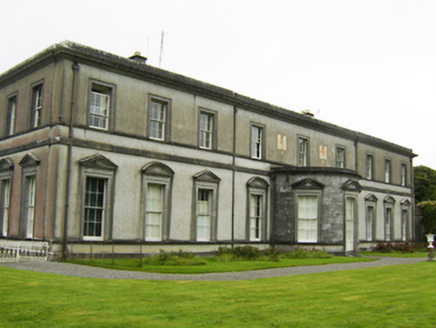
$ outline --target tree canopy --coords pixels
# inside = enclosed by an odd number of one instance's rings
[[[436,171],[428,167],[424,166],[414,167],[414,177],[415,197],[416,203],[427,201],[436,201]]]

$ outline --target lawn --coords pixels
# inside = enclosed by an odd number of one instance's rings
[[[330,258],[312,259],[282,259],[278,262],[270,261],[242,261],[220,262],[214,257],[202,259],[207,263],[203,265],[177,266],[179,265],[146,265],[140,266],[139,259],[117,259],[113,261],[109,259],[77,260],[68,260],[68,262],[77,264],[101,267],[110,269],[136,271],[152,272],[155,273],[196,274],[222,272],[228,272],[245,271],[266,269],[288,267],[314,265],[322,265],[336,263],[342,263],[363,262],[374,261],[375,259],[352,257],[345,257],[335,256]]]
[[[428,256],[428,252],[422,252],[422,251],[410,253],[404,252],[396,252],[394,251],[389,253],[385,253],[372,251],[360,251],[360,254],[367,256],[384,257],[395,257],[416,258],[427,258]]]
[[[415,264],[381,267],[257,280],[230,282],[119,280],[110,280],[69,277],[52,274],[23,271],[0,266],[0,327],[435,327],[436,321],[435,300],[436,262],[423,262]]]

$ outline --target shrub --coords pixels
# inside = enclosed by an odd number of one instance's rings
[[[296,247],[293,251],[284,253],[283,252],[282,256],[289,259],[298,259],[319,258],[329,258],[334,256],[330,254],[329,254],[324,250],[318,250],[314,248],[310,249],[300,248],[301,247]]]
[[[436,233],[436,201],[423,201],[419,203],[418,202],[417,207],[421,208],[423,216],[423,221],[422,221],[425,227],[425,232],[428,233]]]
[[[225,255],[225,258],[230,258],[230,260],[254,260],[259,259],[261,253],[259,249],[255,247],[251,246],[238,246],[231,248],[223,247],[219,247],[218,250],[218,257],[221,257]]]
[[[235,261],[252,261],[257,260],[276,261],[280,261],[280,254],[274,248],[270,248],[266,250],[262,251],[255,247],[251,246],[237,246],[232,248],[224,247],[219,247],[218,250],[216,260],[224,262]]]
[[[376,246],[372,246],[371,248],[373,252],[389,253],[396,252],[407,253],[411,253],[416,252],[420,250],[420,246],[417,244],[405,242],[406,243],[401,243],[393,244],[389,242],[387,243],[383,243],[379,242]]]
[[[167,253],[163,250],[160,250],[159,254],[144,258],[143,265],[166,265],[183,266],[204,265],[208,262],[206,260],[201,258],[190,252],[183,252],[181,249],[177,252],[171,252]]]

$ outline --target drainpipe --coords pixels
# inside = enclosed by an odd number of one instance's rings
[[[73,74],[72,87],[70,112],[69,123],[68,145],[67,156],[67,171],[66,184],[65,203],[64,226],[62,256],[64,260],[67,259],[67,249],[68,227],[69,210],[70,188],[71,172],[72,160],[73,138],[73,116],[75,105],[76,82],[77,74],[80,68],[79,65],[76,61],[72,66]]]
[[[232,226],[231,235],[231,246],[233,249],[234,245],[234,232],[235,212],[234,214],[235,208],[235,170],[236,144],[236,115],[238,110],[234,105],[233,126],[233,142],[232,163],[232,209],[231,222]]]

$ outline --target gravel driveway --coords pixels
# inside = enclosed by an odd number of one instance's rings
[[[226,273],[186,274],[167,274],[127,271],[113,270],[74,264],[57,262],[33,262],[1,263],[0,265],[7,267],[25,270],[58,274],[62,275],[92,278],[115,279],[162,280],[186,280],[209,281],[235,281],[256,279],[277,277],[326,272],[365,268],[381,266],[408,264],[427,261],[427,258],[397,258],[383,257],[376,261],[341,264],[333,264],[314,266],[306,266],[249,271]]]

